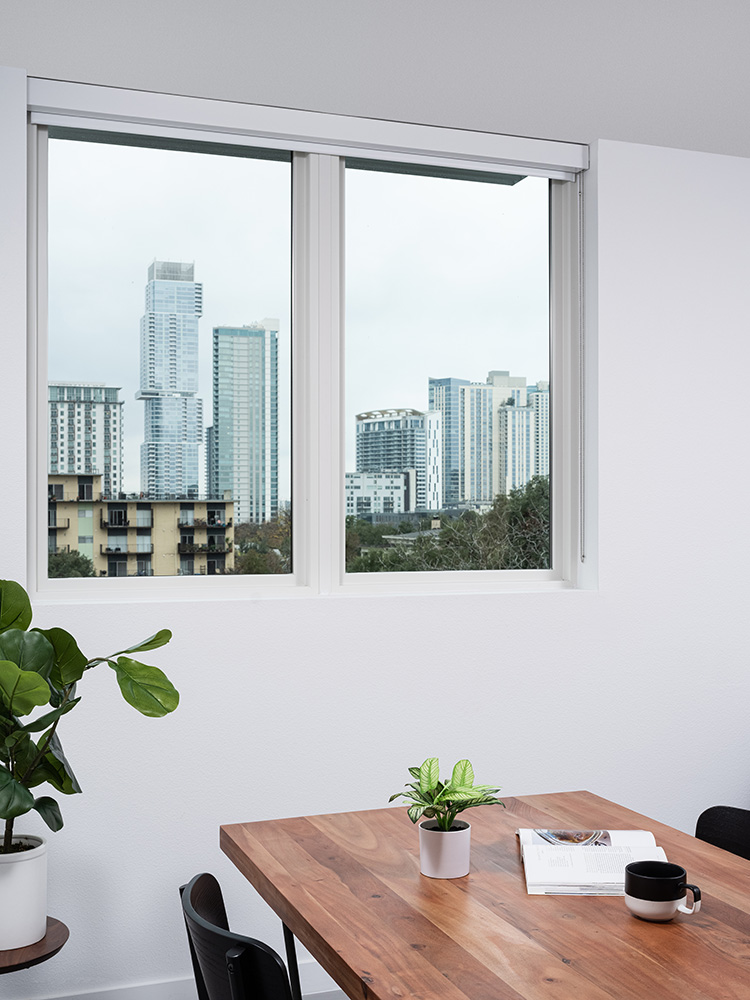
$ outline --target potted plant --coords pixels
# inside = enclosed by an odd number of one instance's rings
[[[412,803],[408,809],[409,818],[416,824],[419,820],[420,854],[420,869],[423,875],[434,878],[457,878],[468,874],[470,865],[470,823],[456,819],[458,814],[469,808],[494,804],[505,805],[502,801],[494,797],[499,788],[474,784],[474,770],[469,760],[463,758],[455,764],[450,781],[440,781],[438,758],[427,758],[420,767],[410,767],[409,772],[414,780],[406,784],[408,791],[395,793],[388,801],[403,797]]]
[[[62,828],[63,821],[58,802],[50,795],[35,796],[36,787],[45,783],[65,795],[82,791],[62,748],[58,732],[59,721],[77,706],[81,699],[76,687],[86,671],[105,663],[114,671],[123,696],[130,705],[146,716],[161,717],[176,709],[180,695],[162,671],[131,658],[130,654],[155,649],[170,641],[171,631],[164,629],[142,642],[108,656],[87,658],[80,650],[74,637],[62,628],[29,629],[32,618],[31,602],[24,588],[14,581],[0,580],[0,818],[6,822],[0,845],[0,950],[20,948],[40,940],[46,934],[46,841],[38,836],[14,834],[14,821],[34,809],[53,832]]]

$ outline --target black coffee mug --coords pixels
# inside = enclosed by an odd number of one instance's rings
[[[701,893],[698,887],[686,882],[687,874],[685,869],[678,865],[662,861],[639,861],[628,864],[625,869],[625,901],[628,908],[635,916],[645,920],[664,922],[671,920],[677,912],[689,915],[699,912],[701,904]],[[687,889],[691,891],[693,898],[693,905],[689,909],[685,904]]]

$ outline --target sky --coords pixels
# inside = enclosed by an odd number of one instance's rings
[[[279,498],[290,499],[290,393],[291,165],[284,162],[54,139],[49,144],[49,380],[99,382],[122,387],[125,432],[124,489],[140,491],[140,447],[143,437],[143,404],[134,399],[139,382],[139,334],[148,266],[154,259],[195,262],[195,280],[203,284],[204,311],[200,324],[199,396],[203,399],[204,427],[212,422],[211,342],[213,326],[250,324],[268,317],[279,319]],[[484,382],[490,369],[527,377],[529,384],[548,377],[548,246],[547,180],[527,177],[513,186],[346,169],[345,284],[347,470],[354,469],[355,414],[368,410],[397,407],[428,408],[427,377],[455,377]]]

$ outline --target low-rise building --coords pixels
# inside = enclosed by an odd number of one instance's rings
[[[116,498],[102,491],[102,475],[77,476],[67,475],[49,475],[48,521],[49,552],[75,551],[91,559],[97,576],[117,577],[130,576],[162,576],[220,574],[234,569],[234,505],[230,496],[181,499],[172,497],[162,499],[140,494],[118,494]]]
[[[375,514],[402,513],[414,509],[416,494],[416,470],[406,470],[402,472],[346,472],[345,477],[345,490],[346,514],[359,517]]]

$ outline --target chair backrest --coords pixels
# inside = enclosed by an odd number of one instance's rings
[[[223,898],[219,884],[213,875],[204,873],[196,876],[186,885],[181,887],[180,891],[199,1000],[292,1000],[288,975],[283,961],[275,951],[259,941],[232,933],[229,929]]]
[[[695,836],[699,839],[750,860],[750,810],[732,806],[715,806],[707,809],[700,815],[697,822]]]

